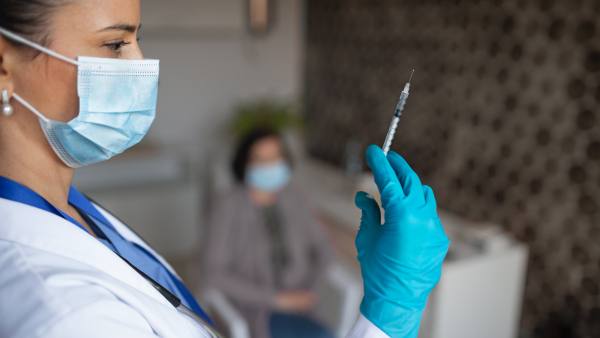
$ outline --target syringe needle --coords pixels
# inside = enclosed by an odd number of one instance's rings
[[[414,68],[411,73],[411,75],[408,82],[409,84],[411,80],[414,73]]]

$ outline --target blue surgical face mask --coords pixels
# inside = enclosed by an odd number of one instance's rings
[[[12,93],[14,98],[38,116],[43,131],[49,143],[60,159],[68,166],[74,168],[106,160],[120,153],[139,142],[147,132],[155,117],[159,74],[159,60],[128,60],[79,56],[77,61],[71,59],[21,37],[0,27],[0,34],[6,37],[78,66],[77,88],[80,101],[79,114],[76,118],[66,123],[48,119],[16,93]]]
[[[285,161],[279,160],[271,163],[251,165],[246,169],[245,178],[245,183],[256,189],[271,192],[275,192],[280,190],[286,186],[290,179],[291,175],[291,168]]]

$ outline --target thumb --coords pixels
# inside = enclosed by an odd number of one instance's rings
[[[355,202],[356,206],[362,210],[361,227],[365,227],[373,225],[381,225],[381,214],[380,207],[374,199],[368,197],[366,192],[359,191],[355,198]]]

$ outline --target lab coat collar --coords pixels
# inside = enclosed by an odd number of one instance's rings
[[[58,216],[61,216],[83,230],[87,232],[85,228],[69,215],[64,212],[53,205],[37,193],[29,188],[21,184],[4,177],[0,176],[0,198],[4,198],[38,208],[46,211]],[[92,216],[97,220],[110,227],[114,226],[101,214],[83,194],[71,186],[68,197],[68,203]]]
[[[167,306],[171,306],[169,302],[141,276],[136,272],[125,262],[113,252],[83,230],[65,219],[52,213],[21,203],[2,198],[0,198],[0,240],[5,240],[29,246],[34,248],[70,258],[96,268],[118,280],[124,282]]]

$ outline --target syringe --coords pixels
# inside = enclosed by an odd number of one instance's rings
[[[393,139],[405,105],[407,98],[409,94],[410,81],[414,72],[414,68],[412,73],[401,94],[398,103],[390,126],[383,145],[382,149],[384,154],[387,156],[389,150]],[[376,187],[376,183],[374,182],[368,197],[372,198]]]

